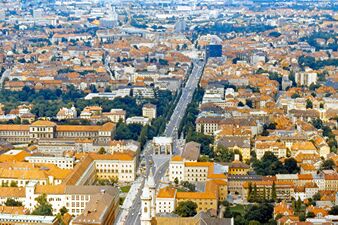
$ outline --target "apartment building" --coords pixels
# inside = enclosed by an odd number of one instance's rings
[[[213,135],[215,131],[219,130],[219,126],[224,117],[219,116],[217,117],[198,117],[196,120],[196,131],[202,133],[206,135]]]
[[[142,108],[142,116],[147,118],[152,119],[156,118],[157,114],[156,105],[150,104],[145,104]]]
[[[272,197],[272,186],[275,185],[276,195],[277,199],[291,200],[291,197],[294,196],[294,186],[292,182],[286,181],[281,181],[261,180],[263,181],[245,182],[243,184],[242,195],[245,201],[249,200],[247,199],[249,194],[250,184],[252,188],[253,187],[256,187],[257,193],[257,197],[262,199],[264,198],[268,199]]]
[[[264,155],[268,151],[273,153],[276,157],[281,158],[286,157],[287,153],[287,149],[284,143],[280,142],[257,142],[255,145],[255,150],[257,158],[257,159],[261,159]]]

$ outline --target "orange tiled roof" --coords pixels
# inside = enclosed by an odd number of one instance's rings
[[[214,193],[208,192],[177,192],[176,197],[178,199],[191,199],[189,200],[198,199],[217,199],[216,195]]]
[[[176,189],[174,188],[168,187],[164,187],[166,188],[161,188],[158,193],[157,196],[157,198],[174,198],[176,193]]]
[[[171,161],[183,161],[183,158],[181,156],[177,155],[175,157],[174,155],[171,159]]]

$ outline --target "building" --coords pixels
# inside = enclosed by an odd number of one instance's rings
[[[31,155],[31,154],[23,150],[10,150],[0,155],[0,162],[11,162],[9,163],[18,162],[22,162],[26,159],[24,158]]]
[[[157,115],[156,105],[150,104],[145,104],[144,106],[143,104],[142,111],[142,116],[150,119],[155,119]]]
[[[88,106],[84,108],[81,113],[80,116],[81,119],[91,119],[92,115],[93,116],[101,115],[102,113],[102,107],[98,106]]]
[[[27,225],[34,225],[38,224],[45,225],[55,225],[59,224],[59,222],[56,216],[46,216],[32,215],[14,214],[0,213],[0,223],[6,225],[16,225],[20,224]]]
[[[58,185],[65,181],[72,171],[69,169],[61,169],[53,164],[33,164],[26,162],[5,162],[0,164],[0,184],[3,186],[14,186],[22,187],[26,186],[28,182],[33,181],[41,185]]]
[[[296,83],[300,86],[302,85],[309,86],[312,84],[316,84],[317,82],[317,73],[315,72],[299,72],[295,74],[295,79]]]
[[[187,27],[186,23],[184,19],[180,19],[175,23],[174,28],[175,33],[182,33],[186,31]]]
[[[237,153],[235,156],[235,160],[230,163],[228,173],[230,175],[247,175],[250,170],[250,166],[248,164],[244,163],[239,160],[239,156]]]
[[[170,187],[160,188],[156,196],[155,191],[155,186],[153,180],[152,172],[145,184],[145,187],[141,196],[141,224],[150,225],[153,217],[158,213],[160,214],[165,213],[172,213],[177,206],[181,202],[188,201],[194,201],[197,205],[197,212],[210,212],[213,216],[217,215],[218,205],[218,201],[224,201],[227,197],[227,183],[224,179],[224,177],[212,177],[206,182],[205,186],[205,190],[202,192],[177,192],[176,188]]]
[[[173,154],[173,141],[171,137],[154,137],[152,143],[154,149],[154,153],[157,154],[169,154],[169,155]]]
[[[72,222],[73,225],[79,225],[98,224],[103,225],[108,224],[112,224],[114,223],[119,211],[119,197],[118,193],[110,191],[106,191],[105,189],[100,189],[100,191],[91,197],[89,201],[81,214],[76,217]]]
[[[63,157],[45,156],[28,156],[24,159],[30,163],[35,164],[53,164],[62,169],[73,169],[75,162],[75,158],[73,157]]]
[[[182,155],[182,159],[183,157],[185,161],[192,161],[197,162],[198,158],[199,160],[201,144],[192,141],[185,144],[181,157]]]
[[[112,140],[115,134],[116,124],[109,122],[102,125],[58,125],[53,122],[45,120],[39,120],[29,125],[0,125],[0,139],[12,143],[29,143],[33,141],[43,140],[62,139],[66,140],[89,139],[93,139],[95,143],[107,143]]]
[[[217,176],[221,178],[225,179],[225,172],[227,171],[227,167],[211,162],[197,162],[185,161],[185,159],[180,156],[173,156],[169,163],[169,181],[174,183],[176,178],[179,182],[186,181],[194,183],[195,181],[204,182],[206,181],[211,177]]]
[[[278,158],[283,158],[287,156],[287,149],[284,143],[280,142],[257,142],[255,145],[255,150],[257,159],[261,159],[264,155],[267,152],[271,152]]]
[[[104,112],[103,115],[107,117],[108,117],[111,122],[118,123],[120,121],[125,122],[126,120],[126,111],[122,109],[111,109],[111,111],[109,112]]]
[[[242,156],[242,160],[245,161],[250,160],[250,151],[251,147],[250,142],[250,137],[248,136],[225,136],[215,141],[215,145],[217,150],[221,147],[234,151],[238,151]]]
[[[256,198],[263,199],[271,199],[272,197],[272,189],[273,185],[275,186],[276,194],[276,199],[291,200],[291,197],[294,196],[294,186],[293,182],[289,181],[281,181],[261,180],[263,181],[245,182],[243,183],[242,196],[246,202],[248,199],[250,187],[253,188],[255,187],[257,195]]]
[[[45,193],[48,201],[52,206],[53,210],[53,214],[57,214],[62,207],[66,207],[71,215],[75,216],[75,218],[85,212],[88,207],[93,207],[90,205],[95,205],[102,201],[107,205],[106,210],[97,213],[104,213],[111,212],[115,217],[118,210],[119,197],[117,188],[110,186],[101,186],[63,185],[48,185],[42,186],[32,181],[30,181],[25,188],[19,187],[0,187],[0,202],[3,204],[8,197],[14,198],[18,201],[22,202],[25,209],[32,210],[34,209],[37,203],[35,198]]]
[[[153,219],[152,224],[157,225],[170,225],[175,224],[196,225],[234,225],[234,219],[232,218],[220,218],[212,216],[209,213],[201,212],[199,213],[193,217],[174,217],[170,215],[168,216],[157,216]]]
[[[126,120],[126,123],[129,124],[139,124],[143,126],[148,125],[151,123],[151,119],[145,117],[139,116],[133,116],[135,117],[131,117]]]
[[[74,119],[77,118],[77,112],[75,107],[73,105],[72,107],[68,109],[69,108],[64,107],[60,109],[56,116],[59,121],[62,120]]]
[[[91,185],[95,183],[98,179],[105,180],[109,180],[113,179],[119,182],[130,182],[134,181],[136,177],[137,159],[136,155],[132,152],[118,153],[111,154],[85,153],[81,153],[76,156],[80,161],[74,168],[72,172],[65,181],[65,183],[73,185]]]
[[[258,175],[230,175],[229,173],[228,178],[228,189],[229,193],[234,194],[238,194],[242,193],[242,188],[244,183],[247,182],[251,182],[260,181],[264,178],[262,176]]]
[[[156,214],[161,213],[171,213],[175,210],[176,206],[175,195],[176,197],[177,191],[175,188],[166,187],[164,188],[159,189],[156,199]]]
[[[207,135],[213,135],[215,131],[219,130],[219,126],[221,122],[224,118],[221,116],[212,117],[208,117],[204,116],[205,117],[198,117],[196,120],[196,131]]]

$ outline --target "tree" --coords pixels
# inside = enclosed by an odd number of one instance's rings
[[[315,201],[317,201],[321,200],[321,196],[320,192],[317,192],[317,193],[313,195],[312,199]]]
[[[296,212],[300,212],[302,204],[302,202],[299,196],[295,204],[295,210]]]
[[[98,152],[98,154],[106,154],[106,151],[104,147],[101,147]]]
[[[249,202],[252,202],[253,200],[252,189],[253,191],[252,187],[252,183],[250,181],[249,183],[248,190],[248,194],[247,198]]]
[[[191,217],[196,215],[197,213],[197,204],[195,202],[191,201],[182,201],[184,202],[179,202],[179,203],[174,212],[176,214],[182,217]]]
[[[273,216],[273,206],[270,204],[266,203],[262,203],[260,204],[256,204],[249,207],[244,216],[244,218],[248,221],[252,221],[254,220],[259,222],[262,224],[267,223]]]
[[[329,211],[329,215],[338,215],[338,205],[336,205],[332,207]]]
[[[64,205],[61,209],[60,207],[60,211],[59,209],[61,215],[63,216],[64,214],[68,212],[68,210]]]
[[[177,186],[179,182],[179,181],[177,177],[175,177],[174,182]]]
[[[257,191],[257,185],[255,184],[253,188],[253,195],[252,193],[253,197],[252,198],[254,202],[258,200]]]
[[[238,107],[243,107],[244,105],[241,101],[238,103]]]
[[[252,221],[249,221],[248,225],[260,225],[261,223],[260,222],[255,220],[250,220]]]
[[[187,188],[190,192],[195,192],[196,186],[193,184],[187,181],[182,181],[181,183],[183,187]]]
[[[138,140],[140,142],[141,146],[144,146],[148,138],[148,134],[149,130],[148,132],[149,126],[147,125],[143,127],[140,133]]]
[[[313,126],[317,129],[322,129],[323,127],[323,123],[321,119],[317,118],[313,120],[311,121],[313,122],[311,122]]]
[[[37,206],[36,204],[34,211],[33,209],[32,215],[36,215],[49,216],[53,215],[53,211],[52,206],[50,203],[48,203],[46,194],[43,194],[34,199],[37,201]]]
[[[270,133],[266,130],[263,130],[262,134],[260,135],[265,136],[269,136]]]
[[[274,202],[275,201],[277,200],[276,185],[274,181],[273,182],[271,192],[271,198]]]
[[[5,204],[4,202],[5,206],[22,206],[22,202],[18,201],[14,200],[16,199],[11,198],[7,198]]]
[[[320,170],[334,170],[335,166],[335,164],[333,160],[332,159],[328,159],[328,160],[323,161],[320,167]]]
[[[293,174],[297,174],[300,170],[300,169],[297,164],[297,161],[293,158],[287,158],[284,162],[284,168],[289,172],[287,173]]]
[[[214,158],[216,162],[232,162],[234,159],[234,152],[222,146],[220,146],[215,153],[215,157]]]
[[[306,218],[315,218],[316,215],[312,212],[308,212],[306,215]]]
[[[313,108],[313,104],[311,100],[307,99],[306,102],[306,108],[308,109],[312,109]]]
[[[247,101],[246,99],[246,105],[251,108],[253,108],[253,104],[252,100],[248,99]]]
[[[292,94],[291,98],[294,99],[299,98],[301,96],[297,93],[293,93],[295,94]]]
[[[17,187],[17,182],[13,180],[12,180],[10,184],[10,187]]]
[[[275,175],[279,173],[287,173],[283,165],[273,153],[269,151],[267,151],[260,160],[255,160],[252,164],[254,171],[259,175],[265,175],[263,176],[270,175]]]

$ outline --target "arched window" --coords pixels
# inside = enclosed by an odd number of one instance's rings
[[[144,213],[147,213],[148,210],[147,207],[144,207]]]

